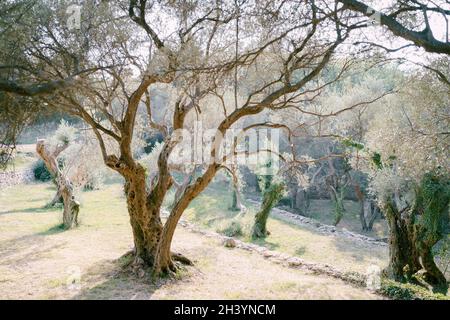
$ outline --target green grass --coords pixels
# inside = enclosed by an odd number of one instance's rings
[[[35,182],[27,185],[25,189],[23,185],[14,186],[1,192],[0,215],[4,221],[8,221],[13,218],[15,224],[26,224],[28,230],[43,235],[49,235],[61,232],[62,214],[62,208],[55,207],[47,208],[46,205],[52,198],[56,190],[52,183],[41,183]],[[80,223],[79,231],[92,228],[108,228],[122,222],[123,218],[127,216],[126,204],[121,185],[116,183],[116,184],[105,185],[102,190],[95,192],[82,192],[76,195],[81,203],[79,219]],[[5,224],[0,224],[0,232],[7,232]],[[110,204],[105,207],[105,203]],[[35,219],[37,215],[40,219]],[[26,197],[26,201],[22,200]]]
[[[211,186],[192,202],[184,215],[186,219],[205,228],[227,235],[231,224],[239,224],[244,233],[235,237],[242,240],[264,246],[270,249],[300,257],[311,262],[317,262],[331,265],[344,271],[365,273],[368,267],[374,264],[383,268],[387,265],[388,257],[387,247],[367,247],[350,240],[323,235],[307,228],[290,224],[282,218],[271,216],[268,220],[268,229],[271,234],[264,239],[251,239],[250,234],[254,216],[258,209],[255,205],[247,203],[248,212],[243,215],[228,209],[231,201],[231,192],[216,184]],[[395,299],[430,299],[434,300],[449,299],[449,296],[431,292],[424,288],[411,284],[405,284],[383,279],[381,292],[385,295]],[[291,283],[279,284],[280,288],[295,286]],[[322,206],[316,205],[315,212],[320,209],[323,213],[325,207],[322,202]],[[331,213],[328,218],[320,219],[325,222],[332,217]],[[356,215],[355,219],[360,219]]]
[[[345,200],[344,203],[345,210],[344,215],[337,228],[344,228],[350,231],[360,233],[371,237],[380,238],[387,237],[388,233],[387,225],[384,220],[378,219],[374,223],[372,231],[362,231],[359,216],[360,205],[355,201]],[[309,213],[309,217],[317,220],[325,224],[332,225],[334,221],[333,207],[330,200],[325,199],[323,200],[311,200],[311,205]]]
[[[184,253],[195,262],[195,267],[181,270],[174,279],[153,283],[124,272],[121,267],[129,262],[129,257],[123,255],[132,248],[131,230],[122,186],[118,183],[106,185],[104,189],[81,193],[80,227],[61,232],[61,209],[42,209],[56,191],[50,183],[33,183],[13,187],[0,191],[0,291],[2,299],[129,299],[142,298],[162,299],[243,298],[250,299],[355,298],[379,298],[362,289],[353,287],[331,278],[310,274],[271,263],[259,255],[240,250],[231,250],[223,247],[217,240],[201,236],[181,228],[177,229],[173,244],[174,250]],[[68,271],[73,265],[80,268],[82,291],[67,290]]]
[[[383,268],[387,264],[388,255],[387,248],[370,246],[344,238],[323,235],[312,229],[291,224],[282,218],[271,216],[268,221],[268,229],[271,233],[267,238],[252,240],[249,235],[255,214],[259,208],[249,203],[245,203],[248,210],[243,216],[237,212],[228,210],[231,200],[231,192],[213,185],[203,192],[198,198],[194,200],[184,214],[186,219],[203,227],[217,232],[226,231],[232,222],[239,223],[244,233],[237,238],[273,249],[311,261],[333,265],[346,271],[365,272],[369,266],[374,264]]]
[[[401,283],[387,279],[383,279],[381,286],[381,292],[386,295],[394,299],[399,300],[450,300],[450,296],[439,293],[435,293],[422,287],[408,283]]]
[[[75,230],[65,231],[62,227],[61,208],[44,208],[56,191],[52,183],[34,183],[16,186],[0,191],[0,219],[0,251],[5,254],[40,243],[40,239],[56,237],[63,239],[76,236],[91,239],[94,244],[96,239],[102,237],[113,239],[124,236],[131,241],[131,231],[128,221],[125,198],[120,180],[113,174],[101,190],[79,193],[78,197],[82,204],[80,212],[80,226]],[[382,248],[370,249],[352,241],[323,235],[307,228],[293,225],[278,217],[269,217],[268,228],[272,235],[262,240],[252,240],[249,235],[255,213],[259,208],[246,202],[248,212],[242,216],[238,212],[228,210],[231,203],[231,192],[224,186],[216,183],[203,192],[185,212],[184,218],[199,225],[204,228],[225,233],[229,231],[232,224],[234,229],[241,229],[241,234],[237,232],[240,239],[303,258],[309,261],[329,264],[347,271],[365,272],[368,266],[374,264],[384,267],[387,262],[387,250]],[[384,293],[398,299],[413,298],[434,299],[443,297],[431,293],[424,289],[388,281],[383,283]],[[333,218],[327,201],[313,201],[311,207],[311,217],[328,224]],[[341,225],[349,230],[358,229],[359,223],[355,203],[349,202],[346,207],[351,214],[346,214]],[[26,153],[19,153],[15,160],[15,167],[26,167],[35,159]],[[49,288],[61,286],[61,277],[51,276],[46,283]],[[55,247],[54,250],[33,254],[31,259],[37,259],[41,256],[51,256],[62,250]],[[288,281],[276,285],[276,290],[295,289],[294,283]],[[119,252],[124,253],[130,249],[126,242],[113,245]],[[212,263],[200,258],[197,266],[208,269]],[[110,279],[108,283],[113,288],[119,283],[125,287],[124,279],[120,280]],[[85,244],[79,243],[80,250],[89,249],[90,256],[95,256],[95,248],[86,248]],[[170,192],[166,198],[165,205],[171,204],[174,192]],[[10,274],[6,274],[0,281],[15,281]],[[53,294],[42,293],[41,298],[54,298]],[[19,228],[21,233],[18,238],[17,234]],[[95,268],[92,274],[98,274]]]
[[[14,157],[7,165],[5,170],[8,171],[20,171],[25,169],[29,167],[36,159],[36,158],[26,153],[18,152]]]

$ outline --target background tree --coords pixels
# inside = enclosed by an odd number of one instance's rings
[[[276,175],[274,166],[271,160],[267,160],[259,169],[260,172],[257,172],[258,181],[262,196],[261,208],[256,214],[254,223],[252,229],[252,238],[264,238],[271,233],[269,233],[266,226],[268,218],[272,209],[283,197],[285,193],[285,184],[282,178]]]
[[[48,0],[33,7],[33,25],[21,24],[25,34],[33,34],[27,46],[28,66],[37,81],[73,79],[68,87],[40,97],[44,106],[65,112],[80,118],[91,127],[99,143],[103,160],[108,167],[122,175],[125,181],[125,190],[135,246],[134,266],[152,267],[155,274],[166,273],[176,270],[173,258],[187,262],[185,258],[171,252],[171,243],[178,221],[190,202],[204,190],[225,161],[234,155],[234,150],[228,155],[220,150],[228,129],[239,126],[245,130],[256,124],[243,125],[241,120],[261,114],[268,110],[277,111],[288,109],[320,118],[335,116],[346,110],[339,110],[326,114],[316,110],[311,103],[324,88],[340,78],[349,67],[349,63],[341,63],[341,70],[327,82],[315,81],[331,61],[339,47],[359,25],[352,23],[352,16],[336,6],[330,6],[326,1],[312,2],[246,2],[238,5],[238,10],[235,2],[192,3],[167,1],[148,2],[144,0],[113,3],[85,3],[82,8],[83,22],[78,31],[69,30],[65,23],[64,6],[56,1]],[[220,116],[212,126],[217,133],[210,141],[209,159],[215,159],[203,168],[186,188],[174,205],[164,225],[160,217],[161,205],[173,182],[169,159],[174,149],[180,142],[180,129],[190,130],[189,121],[210,109],[212,98]],[[161,132],[165,138],[157,163],[157,174],[151,188],[147,188],[145,168],[139,163],[132,145],[140,107],[147,111],[149,126]],[[150,87],[159,84],[175,91],[167,107],[168,123],[155,118]],[[224,97],[237,74],[241,100],[230,105]],[[254,82],[249,75],[262,68],[269,69]],[[249,39],[234,46],[223,39],[234,39],[231,44],[241,37]],[[238,16],[241,27],[237,38],[235,23]],[[172,26],[154,23],[159,20],[172,21]],[[268,122],[261,122],[259,126],[267,126]],[[109,141],[115,142],[111,149]]]
[[[419,1],[415,0],[407,1],[390,1],[384,2],[349,0],[337,0],[347,9],[360,13],[364,17],[368,18],[369,25],[379,24],[386,27],[396,36],[412,42],[417,46],[423,48],[428,52],[445,54],[450,55],[449,28],[448,20],[450,16],[450,7],[448,1],[443,0],[439,1]],[[439,30],[440,27],[430,21],[439,21],[444,30]],[[383,46],[380,44],[370,43],[376,46]],[[400,50],[396,47],[393,51]],[[375,9],[371,5],[377,6]],[[404,47],[412,45],[408,44]]]
[[[56,133],[52,143],[46,143],[46,140],[38,140],[36,146],[36,150],[38,154],[44,162],[49,172],[51,173],[55,180],[57,188],[55,198],[62,198],[63,206],[63,224],[66,229],[72,228],[78,225],[79,202],[75,198],[73,186],[71,182],[64,173],[58,162],[58,157],[62,151],[64,151],[74,139],[75,130],[66,123],[62,123]]]
[[[379,107],[384,109],[384,113],[376,114],[365,137],[367,150],[372,150],[368,160],[372,165],[368,166],[371,177],[371,186],[390,226],[390,259],[388,273],[397,280],[426,281],[437,289],[446,291],[447,283],[445,278],[434,262],[432,249],[435,244],[445,237],[448,232],[448,157],[443,155],[448,148],[447,134],[448,120],[448,87],[436,79],[431,72],[417,78],[411,78],[409,85],[404,88],[399,95],[390,97],[386,104]],[[421,271],[425,272],[419,277]]]

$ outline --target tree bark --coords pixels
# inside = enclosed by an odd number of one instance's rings
[[[177,270],[174,260],[187,264],[192,264],[190,260],[179,254],[175,254],[171,252],[171,245],[174,233],[178,223],[185,209],[189,206],[190,202],[204,190],[208,185],[220,167],[220,164],[213,164],[208,167],[204,174],[196,179],[193,183],[186,187],[183,193],[173,207],[164,225],[156,253],[156,258],[153,269],[153,273],[155,276],[173,273]]]
[[[401,214],[393,201],[389,201],[384,205],[384,209],[390,232],[389,239],[389,265],[386,271],[390,277],[398,281],[403,281],[409,279],[416,271],[416,263],[412,263],[411,259],[412,257],[412,247],[408,235],[408,231],[401,218]]]
[[[62,174],[58,174],[58,181],[59,179],[58,185],[61,186],[61,193],[63,201],[64,206],[63,215],[63,223],[66,229],[70,229],[76,227],[78,224],[79,203],[75,199],[75,197],[73,193],[73,189],[71,184]]]
[[[135,172],[126,177],[125,188],[128,210],[130,218],[130,222],[133,232],[135,251],[135,264],[141,265],[145,267],[152,267],[155,259],[157,246],[161,234],[162,226],[160,218],[160,205],[158,199],[154,199],[154,194],[147,195],[145,184],[145,172],[143,168],[139,166]]]
[[[373,225],[375,221],[380,214],[380,211],[378,207],[373,201],[369,201],[368,206],[368,207],[370,210],[369,221],[367,225],[367,230],[370,231],[373,229]]]
[[[45,140],[37,140],[36,150],[39,155],[43,160],[47,168],[51,174],[55,176],[55,179],[57,184],[58,192],[60,193],[63,200],[64,207],[63,212],[63,223],[65,228],[68,229],[72,228],[78,225],[79,203],[75,199],[72,185],[68,179],[64,175],[58,166],[57,159],[55,155],[60,153],[63,147],[58,147],[56,151],[52,153],[46,148],[45,144]]]
[[[284,185],[280,183],[275,183],[277,184],[271,185],[264,193],[260,211],[255,215],[255,221],[252,230],[252,238],[262,238],[266,237],[269,233],[266,226],[267,224],[267,220],[273,207],[274,207],[281,198],[282,193],[284,188]]]
[[[256,215],[255,216],[255,221],[252,230],[252,238],[256,239],[257,238],[264,238],[268,235],[267,226],[266,228],[268,218],[271,210],[272,208],[269,206],[265,207],[263,204],[264,207],[260,209]]]
[[[343,202],[343,190],[337,191],[334,187],[330,185],[329,187],[330,191],[330,196],[332,201],[334,205],[334,211],[335,215],[333,225],[337,226],[341,220],[345,211],[345,208]]]
[[[448,223],[448,212],[450,197],[450,181],[447,176],[437,171],[426,173],[419,184],[415,186],[415,197],[413,206],[408,204],[400,211],[398,205],[408,202],[402,200],[399,194],[394,195],[383,203],[383,207],[390,230],[390,261],[388,270],[396,280],[416,281],[420,283],[423,279],[437,291],[446,293],[448,289],[448,284],[444,275],[434,262],[432,251],[433,246],[445,236]],[[422,278],[417,272],[423,269],[424,271]]]

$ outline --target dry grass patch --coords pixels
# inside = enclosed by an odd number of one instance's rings
[[[195,266],[180,271],[178,279],[164,280],[153,283],[148,279],[141,279],[131,274],[122,272],[122,256],[132,248],[132,238],[122,188],[119,184],[112,184],[101,190],[83,193],[80,214],[81,227],[68,231],[57,228],[61,221],[61,209],[43,209],[55,190],[48,184],[37,183],[12,187],[0,193],[0,299],[235,299],[373,299],[379,297],[361,288],[356,288],[339,280],[324,276],[315,275],[274,264],[255,254],[236,249],[227,249],[215,240],[191,233],[181,228],[177,230],[174,241],[174,250],[182,252],[195,261]],[[79,281],[71,281],[79,270]]]

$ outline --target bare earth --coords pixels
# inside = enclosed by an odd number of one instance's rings
[[[309,274],[305,271],[292,269],[271,263],[259,255],[238,249],[226,249],[216,240],[192,233],[180,227],[175,236],[173,249],[186,255],[195,261],[195,266],[179,272],[178,279],[160,281],[156,283],[121,272],[120,257],[132,247],[131,233],[121,191],[116,187],[109,187],[104,190],[85,193],[83,197],[86,204],[81,211],[81,226],[75,230],[63,231],[57,228],[61,213],[59,209],[42,209],[55,191],[48,184],[31,184],[18,186],[0,192],[0,299],[7,299],[379,299],[382,298],[362,288],[355,287],[336,279],[320,275]]]

